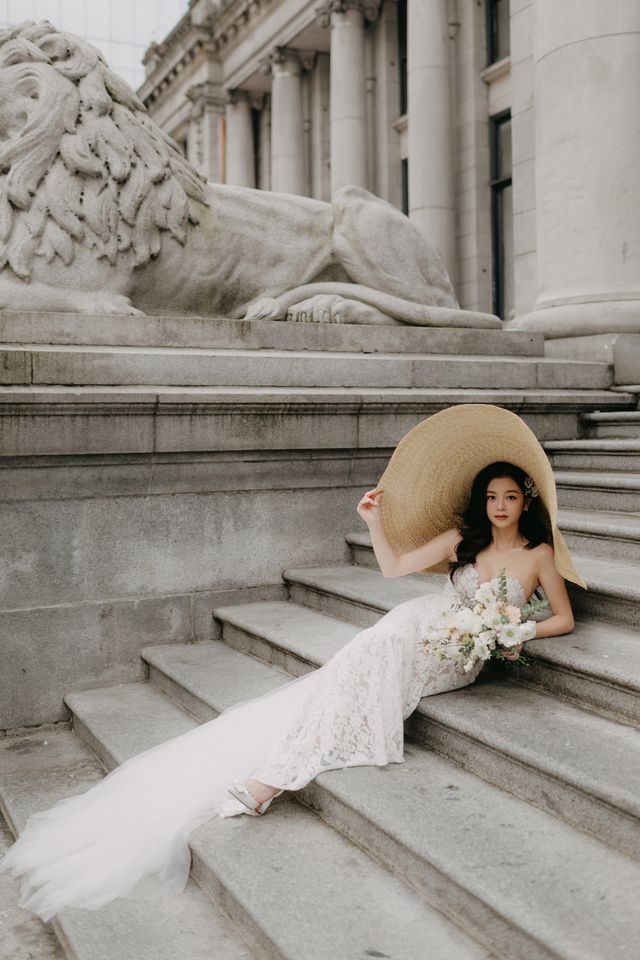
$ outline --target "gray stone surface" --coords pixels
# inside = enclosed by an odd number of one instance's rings
[[[322,816],[401,875],[428,900],[461,921],[487,944],[510,958],[566,957],[575,960],[606,957],[632,958],[637,938],[635,886],[640,868],[629,859],[552,816],[476,778],[448,760],[408,746],[404,766],[371,767],[325,773],[304,791],[304,798],[321,812]],[[223,831],[224,821],[215,821],[193,833],[196,877],[240,892],[254,912],[264,903],[256,887],[246,888],[255,869],[254,853],[263,862],[273,862],[272,842],[288,847],[285,837],[291,805],[278,800],[266,819],[227,822],[235,833]],[[120,760],[165,738],[175,723],[175,707],[158,692],[139,684],[132,687],[82,693],[75,700],[83,729],[90,727],[105,752]],[[207,651],[184,647],[177,685],[189,674],[216,713],[232,696],[242,700],[248,693],[242,654],[227,649],[230,672],[220,675],[221,646],[206,645]],[[281,672],[255,661],[255,695],[265,690],[266,677],[282,683]],[[204,691],[202,680],[206,658],[213,655],[216,667],[210,671]],[[265,855],[257,854],[265,826],[274,831],[266,840]],[[271,899],[264,914],[280,916],[277,906]],[[232,855],[225,854],[234,837],[242,844],[243,857],[234,843]],[[316,858],[322,856],[311,835],[308,846]],[[304,854],[305,842],[292,845],[298,858]],[[283,871],[277,871],[271,882],[278,883]]]
[[[556,470],[555,474],[558,493],[558,502],[561,507],[573,507],[583,509],[595,509],[607,511],[616,510],[627,512],[640,512],[640,475],[627,472],[597,471],[574,471]]]
[[[627,513],[608,511],[591,511],[564,508],[558,512],[559,525],[570,548],[581,554],[587,554],[592,557],[601,557],[605,559],[640,561],[640,513]]]
[[[194,857],[194,875],[215,900],[221,895],[226,908],[265,955],[272,944],[283,958],[321,960],[333,955],[357,960],[367,948],[393,951],[400,958],[420,960],[425,942],[435,940],[441,957],[481,958],[487,954],[354,847],[315,818],[289,802],[278,803],[253,834],[258,823],[247,818],[239,821],[215,819],[194,832],[191,843]],[[133,755],[192,728],[194,723],[151,684],[138,684],[79,693],[67,698],[74,711],[78,730],[109,769]],[[226,674],[220,674],[220,659],[210,660],[211,678],[218,677],[218,691],[231,687],[232,702],[243,699],[250,687],[253,697],[284,681],[285,675],[257,663],[251,683],[244,674],[246,658],[227,649],[230,658]],[[184,664],[194,652],[192,683],[201,683],[203,662],[194,647],[183,650]]]
[[[6,456],[106,454],[216,450],[253,450],[393,447],[403,434],[430,414],[459,402],[497,403],[518,412],[542,440],[576,435],[579,413],[585,409],[629,406],[628,395],[597,390],[466,390],[419,388],[388,388],[164,387],[155,391],[135,385],[127,387],[10,387],[0,391],[0,441]]]
[[[52,929],[44,924],[32,914],[17,905],[20,895],[20,881],[5,874],[0,877],[0,960],[64,960],[65,955]],[[0,819],[0,856],[4,853],[14,839],[4,821]]]
[[[253,349],[330,350],[374,353],[383,352],[507,356],[544,356],[544,341],[541,334],[518,331],[417,327],[400,325],[316,324],[289,323],[285,326],[279,321],[257,320],[237,320],[220,317],[140,316],[133,322],[128,315],[101,315],[98,323],[95,316],[85,314],[14,311],[2,310],[0,314],[0,344],[50,344],[154,347],[158,346],[215,349]]]
[[[584,413],[581,418],[581,422],[585,431],[585,436],[593,438],[611,438],[615,439],[626,438],[640,439],[640,410],[629,410],[616,413],[601,411],[590,413]]]
[[[37,920],[22,910],[14,943],[4,937],[0,950],[1,960],[55,960],[66,955],[77,960],[202,960],[249,960],[253,955],[221,907],[210,900],[194,882],[190,881],[182,896],[141,902],[118,899],[97,912],[74,909],[63,910],[53,921],[53,926],[65,949],[35,952],[36,944],[43,944],[45,927],[40,927],[34,937]],[[9,814],[16,830],[22,829],[28,815],[72,794],[81,792],[100,780],[103,772],[87,748],[71,732],[53,732],[45,736],[11,738],[0,742],[0,803]],[[3,877],[1,884],[18,883]],[[15,946],[15,952],[4,953],[4,949]]]
[[[181,386],[345,386],[422,387],[456,389],[528,389],[605,389],[611,385],[611,372],[607,364],[520,357],[458,357],[395,353],[350,353],[326,351],[257,350],[150,347],[118,347],[53,345],[26,347],[5,345],[0,351],[0,364],[17,364],[17,357],[24,357],[25,368],[31,371],[29,382],[36,385],[89,385],[126,386],[130,384]],[[24,383],[23,378],[7,382]]]
[[[556,468],[570,471],[578,469],[598,472],[603,470],[624,471],[637,471],[640,467],[640,439],[588,439],[547,441],[544,446],[551,463]]]

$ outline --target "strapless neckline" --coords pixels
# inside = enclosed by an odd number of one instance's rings
[[[480,576],[476,566],[472,564],[467,564],[468,568],[472,571],[475,576],[477,587],[478,587],[493,583],[499,580],[499,575],[498,575],[486,581],[480,582]],[[523,604],[526,601],[526,589],[520,581],[513,577],[507,575],[507,580],[516,585],[521,591]]]

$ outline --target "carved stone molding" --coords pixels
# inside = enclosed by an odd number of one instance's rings
[[[343,13],[349,10],[356,10],[362,14],[365,20],[372,22],[377,18],[380,6],[380,0],[325,0],[315,10],[317,24],[324,28],[330,27],[332,22],[332,15],[335,13]]]
[[[207,80],[206,82],[194,85],[187,90],[186,95],[192,104],[191,115],[193,119],[198,119],[206,112],[215,112],[220,114],[224,114],[227,101],[227,95],[220,85]]]
[[[293,65],[299,73],[311,70],[315,64],[317,56],[316,51],[301,50],[293,48],[276,46],[267,57],[263,58],[259,63],[260,71],[265,74],[274,74],[274,68],[288,63]]]
[[[249,91],[237,88],[235,89],[227,90],[225,93],[225,102],[228,104],[233,104],[244,103],[252,106],[253,104],[254,95]]]

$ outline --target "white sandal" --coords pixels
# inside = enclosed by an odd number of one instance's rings
[[[283,793],[283,790],[279,790],[273,797],[259,804],[244,785],[237,782],[233,781],[231,786],[227,788],[227,792],[247,808],[245,812],[255,816],[264,814],[269,806],[272,800]]]

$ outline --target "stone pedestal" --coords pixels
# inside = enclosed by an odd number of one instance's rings
[[[236,90],[229,93],[226,111],[226,159],[225,182],[230,185],[255,188],[255,152],[250,94],[245,91]]]
[[[408,0],[408,115],[409,205],[410,217],[421,231],[435,244],[445,261],[449,274],[453,275],[455,263],[454,165],[452,147],[452,128],[450,94],[449,44],[447,0]]]
[[[546,337],[560,338],[620,332],[640,333],[640,196],[638,166],[640,147],[640,4],[626,1],[606,5],[594,0],[571,0],[559,5],[551,0],[535,0],[534,83],[538,261],[538,286],[535,310],[515,322],[517,327],[544,331]]]
[[[331,27],[330,94],[331,130],[331,192],[350,184],[368,188],[367,138],[367,104],[365,54],[365,19],[374,19],[377,13],[378,3],[374,0],[331,0],[316,10],[321,25]]]
[[[308,179],[305,161],[302,83],[303,55],[298,51],[278,48],[270,58],[272,77],[271,108],[271,169],[272,191],[303,195],[308,194]]]

